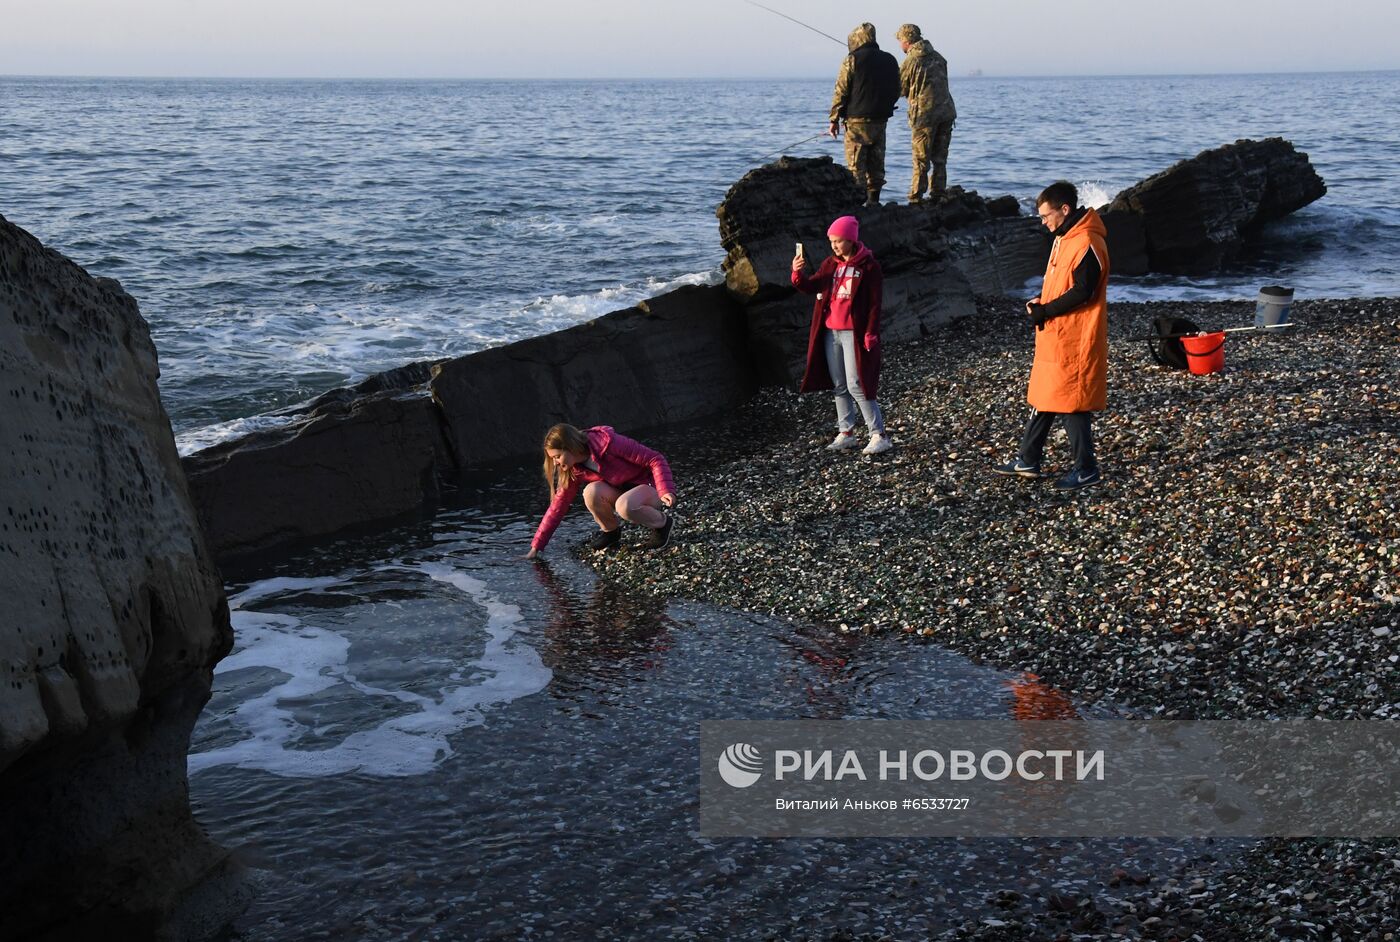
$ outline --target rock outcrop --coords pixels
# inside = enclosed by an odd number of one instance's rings
[[[563,420],[584,427],[600,423],[641,430],[714,416],[750,398],[759,386],[748,349],[743,312],[722,287],[688,286],[569,329],[440,363],[429,386],[445,417],[457,462],[466,468],[504,459],[538,456],[545,429]]]
[[[440,412],[425,389],[412,385],[412,374],[393,380],[378,379],[384,388],[358,396],[338,390],[319,399],[283,427],[262,431],[200,451],[183,460],[197,514],[216,556],[239,556],[328,534],[361,523],[384,520],[419,509],[441,497],[441,485],[456,469]]]
[[[792,290],[788,277],[796,242],[803,242],[812,265],[830,253],[825,233],[831,221],[841,215],[856,215],[861,221],[861,241],[870,247],[885,273],[882,336],[893,342],[914,339],[956,319],[974,314],[973,294],[1019,292],[1028,279],[1042,273],[1050,241],[1032,218],[1022,216],[1014,197],[989,200],[955,187],[938,203],[915,206],[889,204],[877,207],[861,207],[864,195],[849,172],[827,157],[800,159],[784,158],[748,173],[730,189],[718,211],[727,287],[747,306],[750,342],[762,380],[771,384],[793,384],[801,378],[813,300]]]
[[[1213,271],[1237,256],[1246,243],[1264,224],[1281,218],[1324,196],[1327,187],[1306,156],[1281,137],[1259,141],[1244,140],[1200,153],[1117,194],[1104,217],[1110,232],[1110,253],[1116,274],[1141,274],[1149,271],[1179,274]]]
[[[232,644],[226,600],[191,505],[169,422],[157,394],[157,355],[134,300],[114,281],[95,278],[0,217],[0,599],[0,854],[0,938],[198,938],[214,933],[238,901],[238,876],[226,853],[208,840],[190,816],[186,770],[190,731],[210,692],[212,668]]]

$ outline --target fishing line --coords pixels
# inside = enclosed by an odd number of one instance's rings
[[[848,50],[848,43],[779,11],[752,0],[744,0],[750,5],[764,10],[787,20],[834,41]],[[783,155],[786,151],[818,139],[824,137],[830,136],[826,131],[790,145],[774,153],[765,156],[759,159],[765,162],[773,157]]]
[[[846,41],[833,36],[779,11],[766,6],[753,0],[745,0],[749,5],[754,6],[781,17],[838,43],[845,49],[848,45]]]
[[[786,146],[778,151],[758,159],[765,162],[774,157],[784,155],[787,151],[820,138],[828,137],[829,135],[825,131],[802,140]]]

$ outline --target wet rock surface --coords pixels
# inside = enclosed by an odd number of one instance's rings
[[[208,535],[212,550],[221,557],[245,556],[275,546],[327,534],[357,524],[411,512],[438,498],[455,465],[439,412],[425,390],[385,390],[357,396],[325,396],[287,427],[259,432],[189,455],[182,461],[202,527]]]
[[[1119,274],[1140,274],[1150,271],[1169,273],[1194,273],[1214,270],[1238,255],[1246,240],[1264,224],[1282,218],[1324,196],[1327,188],[1307,157],[1282,137],[1259,141],[1243,140],[1199,153],[1117,194],[1104,217],[1110,233],[1110,255]]]
[[[888,352],[882,384],[895,451],[872,459],[824,451],[834,425],[830,398],[766,390],[722,428],[665,442],[683,501],[674,545],[656,554],[627,548],[611,556],[585,555],[598,570],[634,589],[836,625],[849,632],[895,632],[1036,675],[1083,701],[1116,700],[1154,717],[1394,719],[1400,714],[1400,406],[1391,387],[1400,352],[1400,303],[1393,299],[1299,302],[1294,335],[1229,335],[1224,373],[1200,377],[1155,366],[1141,338],[1155,315],[1173,313],[1209,327],[1248,325],[1253,307],[1238,302],[1112,304],[1109,407],[1094,427],[1105,483],[1074,494],[1056,493],[1051,483],[1003,479],[988,469],[1013,457],[1023,421],[1032,339],[1017,301],[983,298],[978,317]],[[1147,938],[1384,938],[1400,879],[1395,841],[1275,841],[1262,843],[1241,867],[1224,874],[1186,866],[1105,901],[1012,900],[1003,926],[979,921],[960,930],[968,938],[1052,938],[1119,934]],[[1065,470],[1067,444],[1058,430],[1047,447],[1047,468]]]
[[[211,937],[238,906],[237,870],[195,823],[188,804],[185,753],[196,716],[209,695],[212,668],[233,644],[224,592],[192,509],[167,417],[158,398],[156,352],[135,302],[115,281],[97,279],[0,217],[0,599],[0,875],[0,938],[141,938],[165,931],[177,938]]]

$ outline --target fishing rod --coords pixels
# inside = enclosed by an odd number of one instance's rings
[[[1265,332],[1295,327],[1292,323],[1282,323],[1280,324],[1226,328],[1217,331],[1205,330],[1185,333],[1155,334],[1135,339],[1148,341],[1194,337],[1215,333],[1258,332]]]
[[[756,2],[753,0],[745,0],[749,5],[754,6],[788,20],[811,31],[830,39],[839,44],[844,48],[847,48],[847,42],[822,31],[790,16],[772,8]]]
[[[820,138],[825,138],[829,136],[827,132],[822,132],[789,145],[774,153],[763,156],[760,160],[765,162],[774,157],[784,155],[787,151]]]
[[[750,5],[762,9],[836,42],[844,48],[848,48],[847,42],[818,29],[779,11],[752,0],[744,0]],[[765,162],[773,157],[782,155],[788,150],[824,137],[836,137],[828,132],[823,132],[787,146],[779,151],[765,156],[759,159]]]

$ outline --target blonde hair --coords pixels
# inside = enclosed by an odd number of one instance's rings
[[[557,467],[548,454],[548,449],[554,449],[582,455],[586,458],[590,455],[587,434],[570,424],[560,423],[551,427],[545,435],[543,446],[545,450],[543,462],[543,473],[549,488],[550,497],[552,500],[556,493],[572,483],[572,469],[568,467]]]

